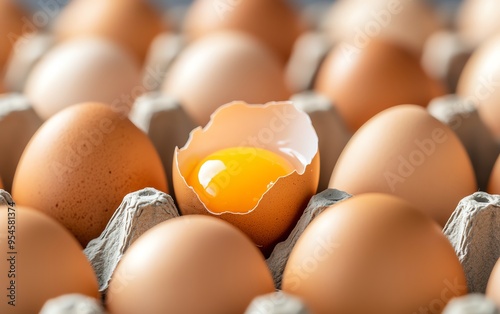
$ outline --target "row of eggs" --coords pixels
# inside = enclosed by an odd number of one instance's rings
[[[147,89],[138,83],[140,71],[133,63],[129,55],[110,42],[100,39],[85,39],[66,43],[56,48],[39,63],[29,79],[25,90],[38,114],[47,121],[31,142],[19,167],[13,194],[16,201],[50,213],[69,228],[83,245],[100,233],[124,194],[145,186],[154,186],[163,191],[169,191],[153,145],[122,115],[127,113],[135,97]],[[344,151],[332,176],[330,168],[326,179],[334,187],[356,194],[371,191],[388,192],[406,199],[443,225],[460,198],[477,190],[474,173],[466,152],[450,129],[433,118],[424,110],[414,106],[400,106],[386,111],[361,127]],[[245,35],[234,33],[223,33],[208,37],[186,49],[164,84],[165,91],[179,98],[184,109],[197,124],[205,124],[216,107],[232,99],[243,99],[256,103],[289,98],[290,94],[283,80],[283,67],[259,43]],[[377,112],[388,106],[403,103],[417,103],[423,106],[436,95],[442,94],[434,81],[419,67],[417,58],[395,45],[375,40],[347,63],[339,48],[325,63],[324,70],[318,76],[317,89],[333,98],[349,132],[353,132]],[[310,196],[316,191],[315,183],[318,173],[314,136],[304,136],[304,129],[309,130],[307,119],[301,118],[306,126],[290,132],[301,134],[291,137],[299,142],[297,150],[306,156],[302,174],[309,174],[310,178],[296,176],[300,184],[283,180],[277,182],[266,195],[273,195],[274,199],[261,207],[272,207],[282,220],[278,223],[258,215],[255,221],[233,222],[261,247],[272,246],[288,232]],[[224,141],[233,133],[251,133],[261,129],[243,130],[245,123],[228,117],[227,126],[216,132],[207,127],[206,133],[215,133],[211,139],[191,137],[190,147],[205,154],[208,148],[217,143],[225,147],[242,144],[245,140]],[[55,114],[68,105],[91,99],[77,99],[81,95],[87,95],[92,91],[113,92],[99,100],[111,104],[119,113],[95,104],[82,105]],[[347,111],[371,98],[380,100],[381,107],[373,111],[356,109],[357,114]],[[484,71],[494,69],[491,62],[475,56],[476,75],[485,76]],[[476,97],[478,80],[473,75],[463,90]],[[208,95],[223,95],[237,89],[239,83],[243,84],[246,93],[213,99]],[[446,249],[454,267],[442,267],[458,275],[458,285],[463,286],[457,264]],[[338,298],[348,300],[358,294],[346,288]],[[311,298],[323,298],[320,293],[309,287],[303,291],[311,294]],[[249,81],[257,84],[256,90],[269,90],[269,94],[251,92]],[[405,100],[378,98],[386,95],[392,97],[400,92]],[[329,91],[328,84],[320,83],[323,76],[338,90]],[[184,188],[182,181],[173,184],[175,194]],[[273,286],[268,284],[254,295],[270,292]],[[371,83],[382,74],[387,81],[380,80],[381,88]],[[85,15],[80,13],[69,18],[73,21],[80,16],[93,17],[96,12]],[[175,271],[183,268],[187,261],[179,259]],[[118,306],[134,309],[137,305],[120,302]],[[386,91],[387,86],[393,88],[392,92],[376,96],[379,91]],[[223,119],[225,110],[217,113],[213,119]],[[309,301],[319,313],[319,302]],[[224,78],[223,83],[214,77],[215,72]],[[495,116],[482,110],[485,119]],[[295,195],[292,186],[306,195]],[[247,66],[242,70],[235,71],[237,64]],[[241,312],[241,304],[237,311],[226,307],[227,312]],[[224,275],[230,274],[228,265],[224,265]],[[376,277],[362,282],[381,282]],[[196,197],[192,195],[186,200],[196,203]],[[256,71],[262,67],[271,71],[267,73]],[[209,86],[207,82],[221,83],[217,87]],[[98,211],[92,215],[87,214],[89,208]],[[200,239],[216,232],[212,231],[195,239]],[[189,235],[180,234],[169,237],[182,238]],[[230,55],[235,52],[241,57],[233,59]],[[192,305],[208,305],[200,300]],[[196,208],[200,204],[188,204],[189,208]],[[188,301],[182,303],[170,302],[185,307]],[[193,94],[192,89],[200,90],[200,95]],[[187,149],[179,151],[180,160]],[[118,84],[114,92],[110,82]],[[284,153],[279,147],[275,147],[276,153]],[[64,73],[69,67],[73,76]],[[481,54],[495,55],[493,50]],[[182,211],[181,197],[176,195]],[[233,114],[248,119],[246,114]],[[32,191],[45,191],[40,196]],[[399,60],[400,64],[395,66],[392,60]],[[129,186],[130,182],[138,182],[137,186]],[[103,194],[111,190],[117,195]],[[181,250],[177,248],[168,258]],[[264,268],[252,266],[259,272]],[[304,172],[307,164],[311,172]],[[270,283],[266,278],[259,283]],[[283,220],[284,212],[290,215]],[[175,300],[183,300],[178,294]],[[429,298],[424,304],[432,304]],[[195,49],[207,54],[198,54]],[[129,34],[124,38],[134,38]]]

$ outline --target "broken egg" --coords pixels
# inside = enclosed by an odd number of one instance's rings
[[[205,128],[199,127],[191,132],[189,140],[183,148],[176,148],[174,156],[173,171],[174,191],[182,214],[198,214],[213,215],[231,223],[246,233],[256,245],[265,251],[288,233],[295,225],[311,197],[316,193],[319,177],[319,160],[317,135],[307,114],[299,110],[290,102],[274,102],[263,105],[249,105],[243,102],[234,102],[223,106],[213,114],[209,123]],[[282,168],[259,187],[257,185],[277,164]],[[221,195],[218,200],[209,202],[203,194]],[[228,155],[224,150],[231,150]],[[212,158],[214,153],[219,155]],[[198,180],[198,184],[192,182]]]

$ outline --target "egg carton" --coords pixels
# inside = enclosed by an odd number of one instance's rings
[[[471,294],[452,300],[443,313],[448,314],[473,313],[483,314],[500,313],[492,301],[483,296],[490,274],[500,254],[500,242],[493,235],[498,234],[496,226],[500,225],[500,217],[497,213],[500,208],[500,196],[478,192],[461,200],[456,209],[443,230],[454,248],[466,274],[468,289]],[[180,216],[171,197],[162,192],[150,188],[128,194],[111,219],[101,236],[90,242],[84,251],[98,276],[99,288],[104,300],[109,282],[118,263],[130,245],[145,232],[159,223]],[[281,279],[288,257],[298,239],[307,226],[326,209],[335,204],[351,197],[348,193],[332,189],[327,189],[312,198],[297,224],[286,240],[276,245],[275,249],[266,261],[273,276],[277,292],[256,298],[247,309],[246,314],[303,314],[310,313],[304,303],[299,299],[280,291]],[[80,295],[65,295],[47,302],[41,312],[43,314],[77,314],[105,314],[104,307],[94,299]],[[0,190],[0,204],[13,204],[13,200],[7,192]]]

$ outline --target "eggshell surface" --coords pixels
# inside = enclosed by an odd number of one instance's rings
[[[9,0],[0,0],[0,74],[4,69],[4,67],[10,56],[17,40],[26,35],[27,28],[23,19],[25,19],[29,16],[18,6],[17,1]],[[32,33],[36,31],[36,27],[31,24],[33,28],[29,29]]]
[[[386,110],[375,116],[354,134],[341,155],[333,171],[329,186],[355,195],[363,193],[374,192],[388,193],[403,198],[444,226],[459,201],[464,197],[477,191],[475,176],[471,162],[463,145],[451,129],[434,118],[423,108],[413,105],[401,105]]]
[[[500,139],[500,127],[498,121],[500,117],[500,106],[497,105],[500,100],[500,92],[498,87],[500,86],[500,62],[497,57],[500,52],[500,34],[483,43],[472,55],[466,64],[464,69],[460,77],[457,92],[461,96],[475,103],[481,119],[485,124],[497,140]]]
[[[3,293],[0,305],[0,312],[13,314],[38,313],[48,299],[71,293],[78,293],[98,299],[99,295],[96,276],[81,247],[77,241],[63,226],[53,219],[38,211],[30,208],[0,206],[0,241],[5,245],[0,254],[0,270],[6,277],[0,282]]]
[[[224,1],[196,0],[191,6],[187,14],[184,24],[184,31],[188,38],[195,39],[205,36],[211,33],[223,30],[233,30],[245,32],[259,40],[272,49],[281,60],[286,61],[290,54],[295,41],[306,28],[300,17],[291,5],[284,0],[280,0]]]
[[[204,128],[197,128],[191,132],[190,138],[184,147],[176,149],[174,154],[173,175],[174,189],[181,213],[185,215],[194,214],[214,215],[236,226],[250,237],[256,245],[265,251],[288,233],[300,217],[311,196],[315,194],[319,179],[319,167],[318,138],[307,114],[297,109],[289,102],[269,103],[265,105],[250,105],[240,102],[235,102],[223,106],[213,114],[210,123]],[[291,163],[294,169],[290,174],[278,178],[262,196],[255,207],[246,213],[239,213],[237,209],[233,212],[214,213],[208,210],[202,202],[193,188],[187,184],[186,178],[200,161],[215,151],[225,148],[242,146],[263,148],[282,156]],[[231,172],[229,168],[227,173],[231,178]]]
[[[185,50],[181,54],[172,66],[162,88],[164,92],[177,98],[184,109],[194,121],[200,125],[205,125],[209,120],[212,113],[221,105],[232,101],[239,100],[251,103],[261,103],[288,100],[290,96],[290,92],[285,85],[284,67],[269,49],[248,35],[240,32],[222,32],[207,36],[193,43]]]
[[[65,41],[72,38],[87,37],[103,37],[113,41],[129,51],[141,62],[145,59],[150,45],[156,35],[167,29],[167,25],[163,22],[160,14],[147,1],[141,0],[110,0],[106,1],[96,0],[73,0],[67,5],[56,19],[54,27],[54,31],[59,40]]]
[[[404,46],[416,55],[420,54],[427,39],[433,33],[442,28],[443,24],[434,7],[426,1],[408,1],[374,0],[369,1],[357,0],[338,0],[333,3],[327,14],[325,25],[326,34],[335,42],[346,42],[352,49],[359,50],[365,49],[368,43],[373,40],[382,39]]]
[[[65,108],[78,103],[91,101],[108,103],[114,106],[121,106],[123,111],[128,112],[134,100],[143,90],[140,85],[140,69],[138,64],[127,51],[109,41],[97,38],[84,38],[65,42],[52,49],[45,56],[35,67],[29,77],[25,89],[25,94],[32,103],[35,110],[41,118],[46,119]]]
[[[147,136],[130,122],[126,117],[114,111],[109,105],[97,103],[85,103],[71,107],[54,116],[43,125],[33,137],[22,155],[15,176],[13,186],[13,196],[18,204],[35,208],[55,218],[71,231],[80,242],[84,246],[103,231],[109,219],[127,194],[148,187],[152,187],[168,193],[165,175],[159,156]]]
[[[352,131],[356,131],[364,123],[379,112],[390,107],[407,103],[416,104],[425,107],[434,96],[433,86],[431,81],[422,68],[418,59],[408,51],[399,46],[387,41],[373,39],[365,48],[358,51],[347,50],[341,43],[329,54],[320,68],[314,89],[318,92],[330,98],[335,105],[348,126]]]
[[[486,291],[486,296],[497,304],[497,306],[500,306],[500,263],[497,261],[490,275],[487,286]]]
[[[314,314],[332,313],[384,313],[388,314],[417,313],[440,313],[451,298],[467,294],[466,278],[453,248],[437,224],[404,200],[390,195],[371,193],[356,196],[329,207],[310,224],[302,235],[293,249],[285,269],[282,286],[284,291],[302,298]]]
[[[189,313],[224,314],[243,313],[254,297],[275,291],[271,275],[260,252],[244,234],[228,223],[212,217],[191,215],[169,220],[149,230],[132,245],[121,260],[112,278],[108,292],[108,309],[111,314],[116,313],[124,314],[133,313]]]

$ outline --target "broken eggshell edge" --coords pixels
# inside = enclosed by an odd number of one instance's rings
[[[319,159],[318,138],[309,116],[294,106],[292,102],[272,102],[262,105],[250,105],[241,101],[235,101],[222,106],[212,114],[209,122],[204,128],[198,127],[191,132],[188,140],[184,147],[175,149],[173,167],[173,181],[175,193],[181,213],[214,215],[234,225],[251,237],[256,245],[265,249],[273,245],[289,231],[293,228],[309,200],[316,192],[319,179]],[[207,209],[194,190],[185,179],[199,162],[208,155],[221,149],[242,146],[261,147],[278,154],[289,160],[295,169],[290,174],[280,177],[263,195],[255,207],[246,213],[235,213],[231,212],[215,213]],[[295,158],[288,154],[291,150],[297,154]],[[242,123],[243,116],[246,123]]]

